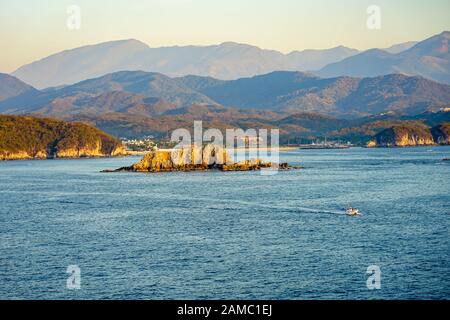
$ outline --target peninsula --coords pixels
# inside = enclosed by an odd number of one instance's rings
[[[120,141],[98,129],[83,123],[62,121],[46,118],[39,118],[27,116],[12,116],[0,115],[0,160],[14,160],[60,158],[102,157],[125,155],[125,149]]]
[[[367,147],[400,147],[415,146],[440,145],[446,145],[450,144],[450,122],[446,122],[442,124],[431,128],[424,124],[418,123],[412,124],[408,123],[393,126],[382,131],[375,135],[374,139],[368,142]]]

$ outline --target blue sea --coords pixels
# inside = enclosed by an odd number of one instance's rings
[[[206,172],[141,174],[137,173],[99,173],[104,169],[113,169],[135,163],[140,157],[97,159],[0,162],[0,299],[450,299],[450,162],[443,162],[441,158],[450,157],[450,146],[396,149],[300,150],[281,152],[281,160],[306,167],[302,170],[284,171],[272,176],[264,176],[257,172]],[[367,288],[368,266],[379,266],[379,289]],[[68,266],[79,267],[79,290],[68,285]],[[345,209],[349,204],[360,209],[364,215],[358,217],[345,216]]]

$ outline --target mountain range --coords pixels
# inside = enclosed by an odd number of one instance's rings
[[[324,77],[332,77],[346,75],[356,77],[371,77],[393,73],[401,73],[407,75],[418,75],[444,83],[450,84],[450,57],[449,48],[450,32],[446,31],[415,44],[408,49],[400,52],[393,51],[389,52],[384,50],[375,49],[369,50],[328,65],[321,69],[317,74]]]
[[[448,31],[423,41],[403,43],[382,50],[376,49],[361,52],[343,47],[326,50],[306,50],[285,55],[278,52],[235,43],[226,43],[216,46],[151,48],[136,40],[117,41],[65,51],[21,68],[13,74],[30,80],[30,84],[12,75],[0,74],[0,114],[37,115],[93,124],[111,134],[130,137],[149,134],[164,135],[170,130],[182,127],[191,127],[194,120],[203,120],[205,126],[223,129],[230,127],[280,128],[284,137],[295,136],[334,135],[352,140],[356,132],[357,140],[391,124],[406,121],[419,121],[416,116],[439,114],[437,125],[448,120],[450,100],[449,70]],[[317,72],[279,71],[284,69],[321,68]],[[166,73],[141,71],[146,68],[162,70]],[[240,74],[258,74],[233,79]],[[259,74],[272,69],[279,70]],[[437,77],[441,82],[430,80]],[[219,78],[210,75],[219,74]]]
[[[0,101],[6,100],[13,97],[19,96],[23,96],[27,94],[37,94],[38,90],[34,89],[33,87],[14,77],[10,75],[6,74],[0,73]]]
[[[189,76],[177,78],[171,78],[162,74],[139,71],[121,71],[67,86],[39,91],[22,83],[24,93],[0,102],[0,112],[16,114],[32,113],[66,118],[75,114],[87,113],[92,114],[102,114],[108,112],[116,112],[138,114],[145,116],[156,116],[177,108],[184,108],[194,105],[217,105],[242,109],[268,110],[287,113],[306,112],[319,113],[339,117],[354,118],[386,112],[395,112],[410,115],[435,110],[449,105],[450,97],[450,85],[441,84],[418,76],[411,77],[397,74],[368,78],[341,77],[324,79],[308,73],[283,71],[273,72],[268,74],[235,80],[219,80],[209,77]],[[2,90],[3,86],[0,82],[0,95],[4,95]]]
[[[274,72],[269,74],[229,81],[215,81],[210,78],[203,78],[192,76],[176,79],[179,81],[205,95],[221,105],[230,106],[246,109],[250,108],[275,110],[289,112],[314,112],[343,117],[357,117],[391,111],[409,114],[415,114],[447,105],[450,100],[450,86],[431,81],[421,77],[410,77],[397,74],[368,78],[339,77],[323,79],[313,75],[299,72]]]
[[[5,75],[0,76],[0,96],[10,96],[0,102],[0,113],[37,115],[75,121],[82,121],[95,125],[111,134],[122,136],[138,136],[150,134],[165,135],[167,131],[182,127],[192,127],[193,120],[203,120],[205,127],[224,129],[228,127],[259,128],[280,127],[283,135],[308,135],[330,133],[331,129],[338,130],[360,125],[359,119],[369,119],[376,122],[372,117],[389,116],[382,121],[404,121],[398,117],[412,119],[419,114],[436,112],[449,106],[450,96],[450,86],[432,81],[418,76],[410,77],[398,74],[367,78],[340,77],[324,79],[308,73],[281,71],[253,77],[226,81],[209,77],[191,76],[173,78],[157,73],[138,71],[121,71],[67,86],[38,90],[11,76]],[[447,121],[448,111],[441,120]],[[10,89],[14,82],[15,94]]]
[[[409,75],[418,75],[441,82],[450,83],[448,45],[449,33],[447,31],[420,42],[407,42],[394,45],[388,48],[367,50],[363,52],[342,46],[323,50],[310,50],[296,51],[286,54],[273,50],[265,50],[252,45],[228,42],[217,45],[203,46],[179,46],[152,48],[144,43],[134,39],[114,41],[81,47],[57,53],[21,67],[11,74],[38,89],[74,84],[89,79],[120,71],[143,71],[161,73],[171,77],[180,77],[188,75],[204,76],[224,80],[231,80],[269,73],[275,71],[309,71],[323,77],[334,77],[345,75],[360,77],[370,77],[395,73],[403,73]]]
[[[267,73],[278,70],[316,70],[330,63],[339,61],[345,58],[358,53],[358,50],[342,47],[343,46],[325,50],[313,50],[297,51],[287,54],[272,50],[265,50],[251,45],[228,42],[219,45],[205,46],[178,46],[170,47],[152,48],[137,40],[132,39],[110,42],[78,48],[61,52],[21,67],[11,74],[39,89],[48,87],[71,84],[88,79],[119,71],[134,71],[138,70],[161,73],[171,76],[197,75],[204,76],[209,76],[221,79],[233,79]]]

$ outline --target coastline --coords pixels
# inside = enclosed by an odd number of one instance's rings
[[[21,161],[41,161],[54,160],[58,161],[63,160],[72,160],[95,159],[116,158],[121,158],[129,156],[132,156],[132,154],[124,154],[113,156],[109,155],[101,156],[96,156],[74,157],[51,157],[45,158],[41,157],[37,157],[31,158],[33,157],[24,158],[4,159],[0,158],[0,163],[4,162]]]
[[[272,151],[276,150],[281,151],[291,151],[300,149],[297,147],[289,147],[285,146],[287,147],[274,147],[254,148],[236,148],[233,150],[238,151],[259,151],[257,150],[264,151]],[[128,155],[132,155],[135,156],[140,155],[144,155],[150,152],[151,152],[151,150],[147,151],[135,151],[127,150]],[[167,152],[171,152],[176,149],[172,148],[160,148],[162,149],[158,149],[158,151]]]
[[[282,151],[307,150],[328,150],[332,149],[347,150],[353,148],[358,147],[366,149],[400,149],[415,148],[438,147],[442,147],[449,146],[446,144],[435,144],[431,145],[422,145],[400,146],[378,146],[374,147],[362,146],[354,146],[347,148],[312,148],[290,147],[284,147],[274,148],[270,147],[264,148],[237,148],[234,150],[241,151],[253,151],[257,150],[266,151],[271,151],[275,150]],[[34,161],[57,160],[69,160],[92,159],[119,158],[129,157],[134,156],[144,156],[152,151],[133,151],[127,150],[124,154],[113,156],[109,155],[101,156],[71,157],[51,157],[47,158],[39,157],[32,158],[30,157],[7,159],[0,158],[0,163],[4,162],[19,161]],[[160,151],[166,152],[170,152],[175,149],[157,149]],[[444,160],[448,161],[448,157]]]

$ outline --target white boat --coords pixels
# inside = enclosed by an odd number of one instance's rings
[[[348,207],[346,210],[346,214],[350,216],[357,216],[362,214],[360,212],[359,209],[351,207]]]

